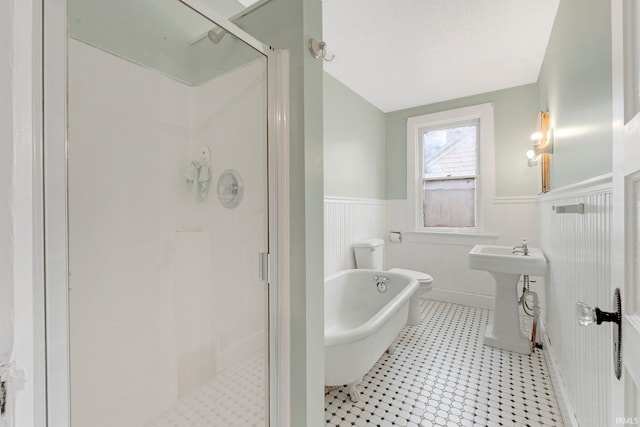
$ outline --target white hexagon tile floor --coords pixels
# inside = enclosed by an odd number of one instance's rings
[[[423,299],[421,305],[423,320],[419,326],[406,326],[394,342],[396,349],[394,354],[384,354],[359,385],[362,400],[352,404],[344,388],[336,388],[325,395],[325,418],[327,426],[368,426],[373,427],[408,426],[563,426],[562,420],[543,353],[541,349],[530,355],[523,355],[482,345],[484,330],[493,313],[489,310]],[[530,319],[521,317],[524,331],[530,336]]]
[[[217,375],[213,379],[181,397],[172,408],[145,427],[234,427],[265,426],[265,360],[263,351],[259,351]]]

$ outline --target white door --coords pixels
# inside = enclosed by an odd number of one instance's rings
[[[612,4],[613,90],[613,196],[613,260],[611,289],[620,288],[622,296],[622,363],[620,380],[612,378],[612,411],[610,425],[627,425],[640,424],[640,238],[640,66],[640,44],[638,37],[640,27],[639,10],[635,0],[615,0]]]

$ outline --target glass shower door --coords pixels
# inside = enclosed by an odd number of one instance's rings
[[[68,154],[69,336],[71,427],[208,426],[269,425],[269,356],[268,285],[260,276],[260,254],[269,252],[267,154],[267,57],[223,28],[176,0],[112,1],[68,0]]]

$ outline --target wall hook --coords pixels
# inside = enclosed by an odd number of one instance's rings
[[[325,61],[330,62],[336,57],[332,54],[329,56],[327,52],[327,44],[323,41],[318,41],[312,38],[313,39],[309,39],[309,50],[311,54],[314,58],[321,58]]]

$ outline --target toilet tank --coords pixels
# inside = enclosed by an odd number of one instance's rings
[[[384,240],[380,239],[368,239],[353,244],[356,262],[356,267],[359,269],[367,269],[384,270]]]

